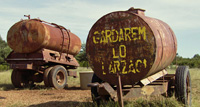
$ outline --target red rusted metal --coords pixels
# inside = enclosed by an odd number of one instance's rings
[[[98,93],[102,99],[105,96],[110,96],[111,99],[115,101],[119,100],[118,101],[119,103],[122,102],[122,104],[119,106],[123,106],[123,102],[123,101],[120,100],[129,100],[131,101],[136,98],[149,96],[154,95],[164,95],[168,96],[170,92],[174,90],[174,88],[175,82],[174,84],[175,78],[175,74],[168,74],[152,82],[146,86],[140,86],[139,84],[133,85],[135,86],[130,85],[126,85],[120,90],[123,92],[123,96],[119,95],[119,89],[117,89],[113,88],[110,84],[106,82],[96,85],[94,85],[98,83],[92,83],[88,86],[95,87],[97,87]],[[117,96],[119,97],[116,97]]]
[[[167,67],[173,60],[176,55],[177,47],[177,43],[175,35],[171,29],[167,24],[160,20],[148,17],[144,15],[144,10],[131,8],[127,11],[119,11],[110,13],[106,15],[101,18],[94,24],[89,33],[86,46],[87,56],[89,60],[91,67],[96,75],[103,80],[113,85],[117,85],[118,82],[116,78],[118,72],[121,76],[121,81],[122,85],[132,85],[143,79],[160,71]]]
[[[140,88],[131,88],[129,89],[127,94],[124,96],[123,95],[124,100],[132,100],[139,97],[143,97],[153,95],[159,95],[163,94],[167,92],[168,83],[167,82],[163,82],[165,83],[155,85],[151,85]]]
[[[18,22],[11,27],[8,32],[7,39],[8,44],[15,52],[20,53],[30,53],[35,52],[43,48],[44,48],[56,51],[63,53],[67,53],[73,55],[75,55],[79,53],[81,47],[81,43],[80,39],[76,35],[72,33],[68,30],[61,26],[59,26],[55,24],[50,24],[46,22],[36,19],[31,19],[29,20],[23,20]]]
[[[13,50],[8,56],[6,60],[10,65],[13,70],[11,78],[12,82],[15,87],[20,88],[24,87],[26,83],[31,85],[35,82],[41,82],[44,80],[45,86],[52,86],[58,89],[64,88],[67,83],[67,73],[69,77],[70,76],[77,77],[76,71],[69,71],[69,69],[76,69],[79,65],[77,61],[74,56],[79,53],[81,46],[81,42],[79,38],[74,34],[70,32],[70,31],[63,27],[53,23],[49,23],[38,19],[30,19],[30,15],[28,15],[29,20],[23,20],[15,24],[10,28],[8,32],[7,39],[8,44]]]
[[[68,65],[66,67],[66,68],[71,69],[77,68],[79,65],[79,64],[76,59],[75,59],[73,55],[69,55],[65,53],[64,53],[60,55],[59,52],[46,49],[41,49],[41,50],[35,53],[26,54],[22,53],[18,53],[14,52],[10,53],[6,59],[6,61],[11,65],[9,66],[13,69],[28,69],[37,71],[42,70],[42,66],[44,66],[46,64],[51,65],[51,63],[56,64]],[[75,74],[72,75],[75,76]]]

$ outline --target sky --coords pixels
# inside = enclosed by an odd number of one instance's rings
[[[86,43],[86,41],[89,31],[94,23],[100,18],[106,14],[115,11],[120,11],[127,10],[131,7],[137,8],[141,8],[146,10],[145,15],[154,18],[159,19],[167,23],[173,30],[176,36],[178,44],[178,54],[183,57],[188,58],[192,58],[196,54],[200,54],[200,0],[0,0],[0,34],[4,41],[6,39],[7,33],[10,27],[14,24],[22,19],[28,19],[24,15],[30,14],[32,18],[39,18],[48,22],[55,23],[63,26],[68,29],[73,33],[80,37],[82,43]]]

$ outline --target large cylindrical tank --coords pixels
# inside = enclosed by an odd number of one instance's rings
[[[148,17],[144,15],[144,10],[131,8],[127,11],[119,11],[110,13],[100,18],[92,27],[90,31],[87,39],[86,48],[87,56],[89,60],[91,67],[96,75],[101,79],[111,84],[116,85],[117,83],[117,74],[121,75],[121,81],[123,85],[132,85],[141,80],[151,75],[156,73],[165,68],[172,62],[176,55],[177,47],[177,43],[175,35],[172,30],[167,24],[160,20],[153,18]]]
[[[49,49],[61,52],[69,53],[70,54],[75,55],[79,53],[81,47],[81,43],[80,38],[66,29],[65,29],[62,27],[55,24],[50,24],[40,20],[36,19],[31,19],[27,20],[23,20],[18,22],[11,27],[8,32],[7,37],[7,42],[11,49],[12,48],[15,52],[20,53],[30,53],[35,52],[43,48]]]

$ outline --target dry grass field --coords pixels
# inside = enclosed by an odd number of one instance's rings
[[[80,82],[79,78],[68,78],[68,88],[61,90],[56,90],[53,88],[46,88],[43,83],[38,84],[33,88],[20,89],[16,89],[12,86],[10,78],[11,76],[11,70],[9,71],[0,72],[0,107],[93,107],[98,106],[92,102],[90,90],[81,90],[80,87]],[[168,98],[167,98],[160,96],[155,96],[157,97],[139,98],[131,102],[125,102],[125,107],[171,107],[184,106],[177,102],[174,97]],[[192,80],[192,106],[195,107],[200,107],[200,83],[200,69],[190,69],[191,76]],[[103,107],[118,106],[117,103],[111,102],[101,105]],[[91,70],[92,69],[80,68],[79,67],[78,72],[89,70]],[[168,69],[169,73],[173,73],[175,70]]]

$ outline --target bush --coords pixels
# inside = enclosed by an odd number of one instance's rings
[[[9,65],[7,64],[1,64],[0,67],[0,72],[3,71],[10,69]]]
[[[177,65],[175,64],[180,65],[186,65],[190,67],[191,68],[200,68],[200,55],[199,54],[195,54],[193,58],[184,58],[180,56],[176,56],[176,57],[172,63],[172,65]]]
[[[89,67],[89,65],[88,61],[81,61],[83,62],[79,62],[81,68],[82,67]]]

